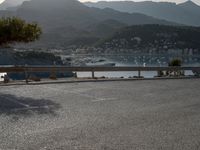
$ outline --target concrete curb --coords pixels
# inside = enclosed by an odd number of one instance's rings
[[[121,78],[111,79],[87,79],[71,80],[54,80],[56,81],[49,80],[37,82],[32,82],[32,81],[27,84],[26,83],[25,81],[16,82],[10,83],[1,83],[0,86],[5,86],[22,85],[35,85],[52,84],[58,84],[71,83],[75,83],[92,82],[109,82],[126,81],[134,81],[151,80],[166,80],[183,79],[200,79],[200,77],[158,77],[154,78],[127,78],[119,79]]]

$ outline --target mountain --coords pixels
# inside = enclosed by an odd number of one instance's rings
[[[200,49],[200,28],[198,27],[188,27],[184,26],[178,27],[173,26],[157,25],[135,25],[133,26],[125,27],[118,31],[110,37],[105,39],[98,43],[97,44],[98,48],[99,47],[114,49],[129,49],[140,50],[140,51],[148,49],[149,50],[163,51],[164,50],[173,50],[182,49],[180,50],[189,49],[193,49],[197,50]]]
[[[61,25],[66,24],[70,24],[74,26],[78,26],[82,25],[84,26],[94,22],[107,20],[111,19],[116,20],[123,23],[131,25],[132,24],[150,24],[154,23],[161,24],[172,24],[172,23],[162,20],[157,19],[146,15],[135,13],[134,14],[124,13],[107,8],[105,9],[90,8],[84,5],[78,1],[74,0],[32,0],[30,1],[25,1],[17,11],[17,15],[26,19],[39,21],[41,22],[58,21],[56,24],[61,23]]]
[[[41,46],[47,47],[65,47],[69,45],[73,45],[75,40],[75,44],[79,43],[84,44],[83,40],[87,44],[91,44],[100,38],[106,36],[122,26],[126,25],[147,24],[159,24],[176,25],[175,23],[169,22],[164,20],[158,19],[141,14],[137,13],[130,14],[130,13],[121,12],[108,8],[103,9],[95,8],[91,8],[86,6],[78,1],[74,0],[32,0],[28,1],[24,1],[21,6],[18,7],[17,10],[9,12],[9,15],[17,16],[28,21],[33,22],[38,22],[42,28],[43,34],[40,41],[33,44]],[[0,16],[2,16],[3,12],[1,12]],[[104,26],[104,28],[101,27]]]
[[[88,2],[84,4],[90,7],[102,8],[100,9],[110,8],[114,9],[118,11],[132,13],[140,13],[148,15],[153,17],[170,21],[182,24],[193,26],[200,26],[200,6],[196,4],[191,1],[187,1],[184,3],[180,4],[165,2],[158,2],[146,1],[142,2],[124,1],[109,1],[111,2],[105,1],[101,1],[96,3]]]
[[[123,23],[122,23],[118,21],[110,19],[111,20],[107,20],[93,24],[89,26],[88,27],[92,33],[96,34],[97,35],[108,36],[117,31],[121,28],[125,27],[126,26],[128,25]]]
[[[13,8],[18,6],[22,4],[25,0],[7,0],[3,1],[0,5],[0,10],[4,10]]]
[[[178,6],[179,6],[183,9],[189,12],[194,13],[194,15],[200,15],[200,6],[189,0],[184,3],[179,4]]]

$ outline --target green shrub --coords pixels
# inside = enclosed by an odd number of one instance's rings
[[[181,66],[182,62],[180,59],[174,59],[169,62],[169,66]]]

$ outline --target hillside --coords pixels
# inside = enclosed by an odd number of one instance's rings
[[[132,14],[128,13],[124,13],[111,9],[105,9],[91,8],[86,6],[78,1],[74,0],[32,0],[30,1],[26,1],[15,11],[11,11],[12,15],[20,17],[28,21],[35,22],[39,23],[43,30],[43,34],[39,42],[34,43],[34,46],[41,47],[49,47],[53,48],[65,47],[79,43],[82,44],[91,44],[95,42],[99,39],[108,35],[108,31],[112,32],[117,30],[115,29],[123,25],[151,24],[171,24],[176,25],[173,23],[151,17],[142,14],[134,13]],[[103,23],[104,28],[99,29]],[[83,41],[88,41],[85,43],[81,42]],[[3,11],[0,15],[2,16]]]
[[[45,52],[35,51],[14,51],[13,49],[9,49],[1,48],[0,55],[0,65],[26,65],[24,64],[31,65],[53,65],[55,63],[59,65],[63,65],[61,58],[58,56],[53,55],[55,54]]]
[[[200,26],[200,6],[196,4],[191,1],[186,1],[185,3],[179,4],[172,3],[166,2],[159,2],[145,1],[141,2],[125,1],[109,1],[111,2],[105,1],[100,1],[95,3],[89,2],[88,2],[84,4],[90,7],[101,8],[101,9],[110,8],[114,9],[118,11],[132,13],[140,13],[144,14],[161,19],[162,19],[182,24],[194,26]]]
[[[172,49],[176,50],[177,49],[195,49],[199,50],[200,48],[200,28],[192,27],[176,27],[172,26],[156,25],[138,25],[134,26],[126,27],[117,32],[112,36],[111,37],[101,41],[96,45],[99,47],[107,48],[111,48],[115,49],[115,48],[142,50],[146,49],[151,50],[155,50],[159,51]]]

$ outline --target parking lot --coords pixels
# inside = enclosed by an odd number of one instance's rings
[[[175,79],[173,80],[148,80],[100,82],[67,83],[57,84],[29,85],[22,85],[0,86],[0,150],[34,150],[59,149],[68,150],[190,150],[188,149],[196,150],[200,149],[200,79]]]

